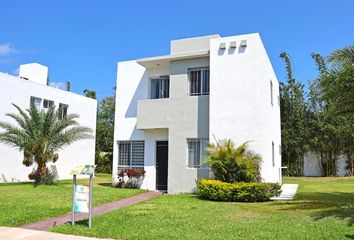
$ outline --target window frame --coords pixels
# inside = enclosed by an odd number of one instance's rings
[[[187,154],[187,164],[186,162],[187,168],[194,169],[209,169],[209,166],[205,164],[201,164],[204,163],[203,161],[207,156],[206,148],[209,143],[209,139],[207,138],[187,138],[186,142]],[[193,164],[193,165],[189,163],[191,162],[189,156],[190,156],[189,152],[190,152],[189,144],[191,141],[195,142],[199,144],[199,151],[198,155],[199,159],[199,165]],[[203,142],[205,147],[203,150]]]
[[[42,105],[42,101],[43,99],[38,97],[32,96],[30,96],[30,106],[31,108],[33,104],[35,108],[36,107],[39,111],[41,109]],[[39,105],[36,105],[36,104],[35,100],[39,100]]]
[[[118,168],[119,170],[132,169],[144,169],[145,165],[145,140],[119,140],[117,141],[118,149]],[[142,143],[143,163],[142,165],[133,165],[133,143]],[[129,145],[129,155],[128,153],[129,159],[129,164],[127,165],[121,165],[120,162],[120,153],[121,155],[120,148],[120,144],[122,143],[128,143]]]
[[[188,78],[188,96],[206,96],[210,95],[210,69],[209,65],[204,67],[188,68],[187,72]],[[191,72],[195,72],[193,71],[200,71],[200,83],[198,87],[198,92],[196,93],[191,93]],[[208,83],[207,81],[208,89],[205,93],[204,91],[204,84],[205,86],[204,78],[204,74],[205,74],[204,70],[207,70],[208,72],[208,79],[207,77]]]
[[[272,143],[272,166],[275,166],[275,145],[273,140]]]
[[[58,109],[59,119],[61,119],[66,118],[68,114],[68,110],[69,106],[68,104],[60,103],[59,104]],[[61,111],[63,106],[66,108],[64,108],[65,110],[65,116],[63,115]]]
[[[54,107],[54,101],[53,100],[43,99],[43,107],[44,109],[48,109],[52,107]],[[45,104],[47,101],[48,105],[46,107]]]
[[[171,97],[170,96],[170,76],[168,75],[161,75],[161,76],[149,78],[149,99],[162,99]],[[158,97],[155,97],[153,98],[152,93],[152,81],[157,81],[158,83],[158,94],[157,92]],[[167,89],[162,89],[162,82],[165,81],[165,84],[164,86],[167,86]],[[168,84],[166,84],[167,81]],[[163,92],[164,94],[164,95],[162,94]]]
[[[270,82],[270,92],[271,102],[271,106],[273,106],[273,83],[271,79]]]

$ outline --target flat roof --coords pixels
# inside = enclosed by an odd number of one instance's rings
[[[155,68],[164,66],[168,66],[168,64],[172,61],[188,59],[194,58],[207,57],[209,56],[210,52],[209,50],[205,51],[191,52],[180,54],[166,55],[154,57],[144,58],[139,59],[135,60],[141,65],[147,68]]]

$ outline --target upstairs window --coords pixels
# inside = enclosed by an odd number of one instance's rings
[[[208,144],[208,139],[200,139],[196,138],[194,139],[187,139],[188,151],[188,167],[193,168],[200,168],[203,162],[203,161],[207,156],[206,148]]]
[[[272,165],[275,166],[275,154],[274,143],[272,140]]]
[[[54,101],[49,100],[45,99],[43,101],[43,108],[47,109],[53,107],[54,105]]]
[[[165,98],[169,98],[169,76],[162,76],[157,78],[151,79],[150,92],[150,99],[156,99]]]
[[[34,106],[35,107],[39,110],[41,107],[42,99],[40,98],[31,96],[30,101],[30,106]]]
[[[59,118],[61,119],[66,118],[68,109],[68,105],[66,104],[59,103],[59,110],[58,108]]]
[[[270,82],[270,92],[271,104],[273,107],[273,84],[271,80]]]
[[[119,141],[118,144],[118,165],[119,169],[136,168],[143,168],[144,166],[144,141]]]
[[[204,67],[202,68],[196,68],[190,69],[188,70],[189,86],[189,95],[192,96],[209,95],[209,67]]]

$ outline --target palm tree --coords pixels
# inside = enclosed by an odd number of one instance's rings
[[[352,45],[335,51],[330,54],[327,60],[333,67],[320,76],[320,85],[322,89],[323,93],[322,97],[325,101],[329,101],[331,105],[330,113],[339,114],[354,114],[354,49],[354,45]]]
[[[233,141],[229,139],[217,143],[217,145],[211,144],[206,149],[208,153],[208,157],[206,162],[209,164],[214,175],[215,179],[225,182],[233,183],[234,182],[247,182],[260,181],[260,166],[261,156],[247,150],[248,146],[248,142],[243,143],[236,147],[233,142]]]
[[[30,166],[34,163],[38,164],[37,171],[42,176],[46,175],[47,171],[47,163],[51,161],[55,162],[59,159],[58,151],[76,141],[89,138],[92,138],[92,130],[89,128],[80,126],[76,120],[79,116],[76,114],[70,114],[64,117],[60,114],[60,110],[55,110],[54,107],[50,108],[46,111],[40,111],[33,105],[28,110],[23,110],[18,106],[14,104],[12,105],[18,110],[19,114],[11,113],[5,114],[14,120],[17,124],[0,121],[0,128],[6,131],[0,132],[0,142],[19,149],[19,150],[24,152],[23,165]]]

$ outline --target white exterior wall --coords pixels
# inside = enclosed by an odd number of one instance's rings
[[[117,180],[118,168],[118,146],[117,141],[132,140],[145,140],[144,167],[146,172],[144,181],[141,188],[144,189],[154,190],[156,186],[155,149],[155,144],[156,140],[168,140],[168,129],[154,129],[145,131],[136,129],[137,117],[137,106],[138,100],[148,99],[148,75],[153,76],[168,75],[168,70],[166,69],[155,72],[146,70],[146,69],[134,61],[118,62],[117,87],[116,100],[115,123],[114,146],[113,165],[113,169],[112,173],[115,180]]]
[[[195,190],[198,177],[208,177],[209,173],[204,169],[188,168],[187,149],[187,138],[208,138],[212,142],[215,136],[219,139],[231,138],[237,144],[250,140],[254,140],[250,145],[250,149],[262,155],[263,160],[262,169],[263,180],[269,182],[281,182],[280,130],[279,85],[265,50],[258,34],[251,34],[232,37],[221,38],[216,35],[194,39],[171,41],[171,60],[166,60],[165,55],[159,63],[158,57],[138,62],[134,61],[118,62],[116,104],[113,167],[113,176],[117,181],[118,159],[118,148],[117,141],[132,140],[145,140],[145,169],[146,173],[142,188],[152,190],[156,189],[155,149],[157,140],[168,140],[169,144],[168,159],[168,193],[191,192]],[[204,67],[210,66],[210,96],[188,96],[188,68]],[[149,87],[149,78],[163,75],[170,75],[170,94],[168,99],[148,99]],[[173,60],[173,56],[182,52],[192,53],[210,48],[210,56],[196,57],[188,57],[184,59]],[[237,40],[237,47],[234,52],[228,48],[230,41]],[[227,49],[223,52],[219,51],[219,42],[227,42]],[[247,40],[249,45],[245,48],[239,48],[240,40]],[[273,84],[273,106],[271,105],[270,90],[270,80]],[[272,163],[272,140],[274,144],[274,167]],[[184,42],[191,46],[183,46]],[[141,64],[146,64],[144,68]]]
[[[48,67],[42,65],[37,63],[28,63],[30,64],[26,64],[20,65],[19,72],[20,79],[21,78],[23,78],[27,80],[45,85],[47,85],[48,71]]]
[[[281,180],[280,170],[281,164],[281,155],[279,148],[281,143],[280,124],[280,108],[278,100],[279,92],[279,84],[259,35],[257,34],[250,34],[237,36],[211,39],[210,56],[210,134],[209,138],[212,142],[215,134],[216,139],[232,139],[237,145],[246,141],[253,141],[249,144],[250,149],[262,156],[262,175],[263,181],[270,182],[277,182]],[[273,81],[273,106],[271,105],[270,86],[270,81]],[[272,165],[272,141],[274,141],[275,165]],[[236,41],[237,48],[233,49],[229,48],[230,41]],[[247,47],[243,48],[240,47],[241,40],[247,40]],[[226,50],[218,49],[221,42],[226,43]]]
[[[7,113],[17,113],[17,110],[10,104],[13,103],[24,109],[30,108],[30,96],[42,98],[42,104],[44,99],[53,100],[57,108],[60,102],[69,105],[67,114],[74,113],[81,115],[78,121],[80,125],[88,127],[94,131],[93,135],[95,135],[96,123],[96,117],[97,101],[74,93],[68,92],[31,81],[27,81],[4,73],[0,73],[0,120],[15,123],[11,118],[4,115]],[[54,164],[57,168],[59,179],[67,179],[71,178],[70,172],[75,166],[89,164],[94,164],[95,144],[95,139],[89,139],[76,142],[60,151],[59,154],[59,160],[55,163],[49,163],[48,167]],[[14,148],[0,143],[0,182],[7,181],[28,181],[28,175],[35,166],[26,167],[22,164],[23,158],[23,153]]]

